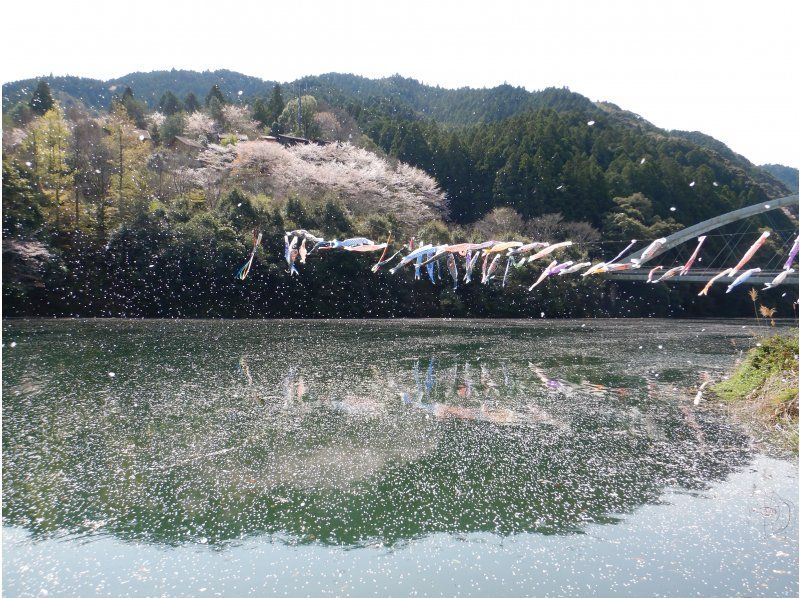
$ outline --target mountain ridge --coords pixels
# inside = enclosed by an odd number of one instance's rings
[[[558,111],[581,110],[590,115],[603,113],[630,127],[641,127],[644,131],[684,139],[710,150],[746,170],[756,166],[745,157],[734,152],[723,142],[701,132],[662,129],[637,114],[625,110],[609,101],[594,101],[568,88],[548,88],[532,91],[505,83],[492,87],[475,88],[466,86],[451,88],[425,84],[415,79],[396,74],[381,78],[370,78],[348,73],[330,73],[305,76],[290,82],[280,83],[287,96],[305,93],[316,95],[332,104],[391,102],[394,110],[421,119],[429,119],[448,126],[461,126],[500,121],[521,113],[542,108],[550,108]],[[193,92],[201,100],[215,83],[227,97],[248,100],[267,96],[277,82],[226,69],[198,71],[182,69],[138,71],[106,80],[71,75],[38,77],[2,83],[4,112],[26,98],[39,80],[47,81],[56,96],[67,104],[76,99],[96,110],[106,109],[114,96],[131,86],[135,95],[151,108],[155,107],[163,93],[172,90],[180,99]],[[769,169],[760,169],[776,181],[784,182]]]

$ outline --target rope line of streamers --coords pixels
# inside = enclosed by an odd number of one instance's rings
[[[586,276],[638,269],[661,254],[666,238],[648,240],[640,256],[623,259],[641,241],[632,240],[609,261],[589,262],[558,261],[554,256],[568,247],[603,243],[563,241],[559,242],[486,241],[436,245],[418,241],[413,237],[386,258],[393,240],[390,232],[385,242],[379,244],[365,237],[327,240],[305,230],[286,231],[284,238],[284,257],[291,275],[299,275],[297,264],[305,264],[308,257],[321,256],[334,251],[363,254],[381,252],[378,260],[371,268],[372,273],[397,260],[389,272],[394,274],[405,267],[414,268],[415,279],[420,279],[423,265],[434,285],[444,271],[450,272],[454,290],[461,283],[469,283],[480,261],[480,282],[487,285],[500,276],[503,288],[511,265],[516,269],[546,257],[550,258],[530,291],[551,276],[572,275]],[[681,244],[672,255],[681,262],[667,269],[660,264],[649,269],[647,283],[656,283],[687,275],[695,264],[703,261],[702,250],[707,237],[722,237],[723,245],[700,271],[710,276],[699,296],[706,295],[713,284],[724,277],[732,279],[726,292],[730,292],[760,272],[777,272],[772,281],[766,283],[764,289],[780,286],[794,270],[793,264],[798,252],[799,237],[796,229],[752,230],[752,222],[739,224],[735,233],[698,236],[689,257]],[[777,249],[763,268],[744,268],[771,237]],[[253,247],[248,259],[237,272],[236,277],[243,281],[248,276],[257,250],[262,240],[262,233],[253,231]],[[743,254],[738,247],[737,238],[741,241],[755,234],[759,235]],[[720,268],[724,262],[734,265],[718,272],[712,269],[718,263]],[[463,258],[463,277],[458,272],[457,257]],[[793,236],[780,234],[791,232]],[[500,266],[505,258],[505,267]]]

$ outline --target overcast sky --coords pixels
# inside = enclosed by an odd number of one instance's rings
[[[434,0],[387,3],[283,0],[192,2],[166,0],[54,2],[40,0],[33,4],[18,2],[5,3],[0,41],[3,82],[45,74],[69,74],[106,79],[137,71],[176,68],[201,70],[225,68],[271,80],[288,81],[304,75],[336,71],[378,78],[396,73],[446,87],[489,87],[505,82],[532,90],[563,85],[594,100],[608,100],[637,113],[658,126],[671,129],[699,130],[718,138],[756,163],[776,162],[800,167],[798,152],[798,52],[797,31],[800,1],[743,2],[691,0],[547,1],[516,2],[505,0],[438,2]]]

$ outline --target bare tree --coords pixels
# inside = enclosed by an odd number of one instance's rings
[[[106,212],[110,204],[108,197],[112,180],[113,160],[111,152],[105,141],[107,133],[97,121],[87,119],[76,124],[73,130],[69,156],[69,166],[73,170],[75,183],[74,194],[75,225],[79,225],[80,215],[80,198],[82,197],[95,207],[95,214],[98,235],[103,238],[106,227]]]
[[[523,231],[524,222],[521,216],[514,209],[507,207],[500,207],[494,209],[486,215],[474,225],[474,229],[478,236],[485,239],[494,239],[503,240],[510,238],[518,237]]]
[[[548,213],[531,219],[526,223],[525,232],[533,239],[539,241],[548,241],[559,240],[563,237],[564,227],[564,221],[563,216],[559,213]]]

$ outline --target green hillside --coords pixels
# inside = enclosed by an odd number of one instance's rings
[[[797,193],[800,188],[798,169],[778,164],[767,164],[759,166],[760,168],[785,185],[785,187],[792,191],[793,193]]]
[[[781,168],[759,168],[715,139],[698,132],[666,131],[610,102],[594,102],[567,89],[526,90],[505,85],[490,89],[444,89],[397,76],[375,80],[340,73],[309,77],[282,86],[229,71],[197,72],[178,70],[131,74],[109,82],[65,76],[4,84],[3,190],[4,294],[8,313],[26,314],[257,315],[303,315],[297,305],[274,304],[269,288],[259,290],[257,305],[243,300],[229,277],[247,248],[253,227],[263,230],[267,251],[258,257],[272,288],[288,288],[280,265],[282,230],[297,227],[318,231],[326,237],[366,236],[450,242],[466,238],[574,240],[571,260],[595,259],[633,239],[654,239],[723,212],[791,193]],[[540,313],[544,301],[558,305],[553,294],[531,297],[512,290],[513,303],[495,303],[499,290],[483,287],[455,296],[417,285],[414,303],[398,279],[385,280],[388,303],[377,295],[369,313],[377,315],[515,315]],[[604,286],[593,281],[569,280],[556,296],[573,293],[569,304],[560,304],[560,314],[655,314],[661,308],[699,315],[718,314],[719,304],[697,302],[691,287],[635,289],[637,298],[667,296],[635,306],[604,299]],[[796,225],[783,211],[753,224],[775,230],[767,251],[780,252]],[[343,284],[355,292],[374,294],[369,277],[352,267],[348,283],[317,267],[315,277],[329,290]],[[287,147],[264,138],[269,133],[310,137],[321,143]],[[354,314],[352,305],[339,305],[335,296],[326,296],[318,315]],[[710,254],[722,248],[724,241],[714,236],[704,246]],[[733,314],[742,297],[724,298]],[[170,268],[153,270],[157,254]],[[215,288],[225,290],[222,312]],[[95,295],[116,284],[115,295]],[[169,277],[177,267],[179,284]]]

